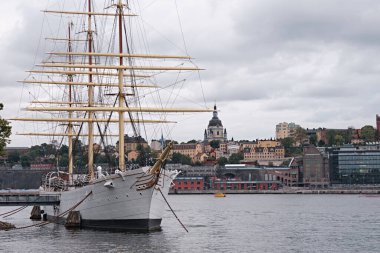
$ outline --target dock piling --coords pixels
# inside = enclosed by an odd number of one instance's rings
[[[81,226],[81,216],[79,211],[70,211],[68,215],[65,223],[65,227],[68,228],[80,228]]]
[[[41,220],[41,211],[40,206],[33,206],[33,210],[32,208],[30,219],[33,220]]]

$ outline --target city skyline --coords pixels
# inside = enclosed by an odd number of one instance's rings
[[[375,115],[379,113],[378,106],[380,94],[376,84],[380,80],[379,65],[376,61],[380,52],[380,48],[376,42],[380,39],[380,32],[376,28],[380,23],[377,13],[380,9],[378,1],[344,1],[292,1],[291,4],[277,1],[239,1],[239,6],[234,2],[223,0],[213,0],[199,3],[178,1],[159,2],[141,1],[142,16],[149,27],[159,20],[159,24],[154,26],[158,34],[147,34],[156,43],[151,47],[151,52],[165,52],[167,41],[173,42],[181,51],[188,52],[195,60],[196,64],[207,70],[201,72],[204,95],[208,107],[212,108],[215,102],[220,110],[220,118],[227,129],[229,138],[240,139],[270,138],[275,136],[275,125],[281,122],[295,122],[305,128],[323,127],[330,128],[346,128],[350,126],[357,128],[367,125],[375,126]],[[0,66],[4,73],[0,78],[0,100],[5,106],[1,114],[4,119],[18,116],[20,107],[27,101],[26,93],[20,98],[23,88],[16,81],[26,78],[26,71],[32,68],[33,64],[41,61],[43,55],[36,50],[40,39],[42,20],[46,18],[39,10],[48,8],[48,1],[16,1],[0,3],[0,22],[5,25],[0,26]],[[203,131],[211,117],[209,113],[188,116],[173,128],[172,138],[181,141],[194,139],[203,139]],[[35,143],[28,138],[12,135],[12,142],[9,146],[29,146]],[[203,104],[203,97],[189,93],[194,103]],[[186,43],[184,47],[181,37],[173,35],[182,29]],[[167,9],[171,9],[164,18],[159,14]],[[13,133],[21,131],[23,127],[18,126],[13,128]],[[180,17],[180,25],[169,25],[178,21],[177,10]],[[197,17],[192,16],[196,11]]]

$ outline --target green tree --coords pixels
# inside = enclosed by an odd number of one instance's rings
[[[27,155],[22,155],[20,158],[21,164],[23,168],[28,167],[30,167],[30,164],[31,160],[29,156]]]
[[[197,161],[192,165],[197,166],[202,166],[202,163],[199,161]]]
[[[59,148],[58,153],[60,155],[68,154],[68,146],[67,145],[63,145]]]
[[[331,129],[327,131],[327,139],[328,143],[327,144],[331,146],[336,144],[335,140],[336,132],[336,131]]]
[[[354,127],[349,127],[347,130],[346,135],[342,137],[346,138],[345,139],[345,143],[351,143],[352,141],[353,135],[355,130]]]
[[[366,142],[371,142],[375,141],[376,135],[376,131],[373,126],[367,125],[361,128],[361,139],[362,139]]]
[[[344,137],[338,134],[336,135],[335,136],[334,140],[336,144],[337,145],[343,145],[344,143]]]
[[[58,163],[59,167],[68,167],[68,154],[64,154],[60,156],[59,155]]]
[[[214,140],[210,141],[209,145],[213,148],[216,149],[220,147],[220,141],[218,140]]]
[[[280,140],[282,146],[284,147],[285,151],[285,156],[287,157],[291,156],[292,150],[292,148],[294,144],[294,139],[290,137],[286,137],[286,138]]]
[[[164,144],[165,148],[170,142],[173,142],[173,144],[178,144],[178,142],[173,140],[165,140],[165,146]]]
[[[188,141],[187,143],[189,144],[193,144],[197,143],[197,141],[193,139],[193,140]]]
[[[10,143],[10,139],[9,138],[11,134],[11,126],[10,126],[8,121],[0,117],[0,155],[4,155],[5,153],[5,149],[6,145]],[[0,112],[3,108],[3,105],[4,104],[0,103]]]
[[[298,145],[302,145],[304,141],[308,139],[306,130],[301,127],[299,127],[295,129],[294,137],[295,141]]]
[[[152,162],[151,150],[149,146],[148,147],[144,147],[144,146],[139,144],[137,147],[138,155],[136,161],[140,166],[146,166],[151,164]]]
[[[326,144],[323,140],[319,140],[321,141],[318,141],[318,146],[321,147],[326,145]]]
[[[74,155],[83,156],[84,154],[84,147],[82,142],[81,141],[81,140],[76,139],[74,140],[73,141],[73,153]]]
[[[50,144],[44,143],[40,145],[41,147],[42,152],[43,156],[56,155],[57,149],[56,151],[56,147],[52,144]]]
[[[309,140],[310,144],[316,145],[317,143],[317,136],[315,134],[311,134],[313,135],[310,135]]]
[[[76,172],[81,173],[86,171],[84,169],[87,164],[87,154],[85,151],[85,149],[82,143],[79,139],[75,139],[74,141],[73,139],[73,162],[75,169],[76,167]]]
[[[192,163],[192,161],[190,157],[189,156],[180,154],[181,153],[174,152],[171,159],[171,163],[179,163],[189,165],[193,164]]]
[[[225,157],[220,157],[217,162],[219,164],[217,165],[223,166],[228,163],[228,159]]]
[[[109,163],[109,160],[107,156],[102,154],[96,154],[95,159],[94,158],[96,164],[101,163]]]
[[[243,153],[236,153],[234,154],[230,154],[232,155],[228,158],[230,159],[228,160],[230,164],[239,164],[242,159],[243,161],[244,157]]]
[[[16,163],[20,161],[20,155],[18,151],[13,151],[9,153],[8,156],[8,162],[10,162],[12,164]]]
[[[41,157],[43,156],[43,152],[41,146],[37,145],[35,145],[31,147],[28,152],[28,156],[29,156],[31,161],[35,161],[36,159]]]

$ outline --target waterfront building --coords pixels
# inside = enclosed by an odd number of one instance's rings
[[[303,149],[303,182],[304,186],[315,187],[327,187],[329,184],[328,161],[327,157],[326,157],[313,145],[306,145]]]
[[[303,161],[302,157],[294,157],[296,158],[292,158],[290,162],[289,167],[281,167],[277,169],[278,168],[267,169],[268,173],[275,177],[279,181],[280,181],[282,185],[290,187],[294,187],[303,186],[303,172],[302,174],[303,166]]]
[[[209,122],[207,129],[205,129],[204,136],[204,142],[207,143],[214,140],[220,141],[221,143],[227,141],[227,131],[223,126],[222,122],[218,117],[218,113],[216,105],[214,105],[213,117],[212,118]]]
[[[348,145],[337,147],[328,148],[327,150],[329,158],[329,169],[330,179],[333,184],[380,184],[380,143],[372,143],[370,144],[360,146]]]
[[[173,187],[174,191],[179,190],[204,190],[204,178],[202,177],[185,177],[179,176],[173,181],[174,185]]]
[[[228,179],[212,178],[211,177],[210,184],[211,188],[215,190],[221,191],[232,190],[278,190],[279,186],[280,185],[278,181],[244,181],[239,178]]]
[[[171,170],[175,169],[181,172],[179,176],[184,177],[210,177],[215,176],[215,167],[213,166],[194,166],[178,164],[167,164],[166,167],[167,168]]]
[[[296,129],[300,127],[300,126],[292,122],[291,123],[283,122],[276,125],[276,139],[283,139],[289,137],[294,137],[294,136]]]
[[[40,170],[34,169],[23,169],[20,165],[21,169],[3,170],[0,169],[0,189],[5,189],[9,188],[14,189],[38,189],[41,184],[41,180],[49,171],[45,169]],[[55,170],[50,170],[53,171]]]

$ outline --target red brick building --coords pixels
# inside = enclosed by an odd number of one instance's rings
[[[173,189],[176,190],[203,190],[204,188],[204,178],[202,177],[178,177],[172,182],[174,182],[174,186]]]
[[[275,181],[241,181],[241,180],[237,178],[231,179],[226,179],[212,178],[211,181],[211,187],[212,189],[224,191],[225,190],[277,190],[279,187],[279,182]]]

